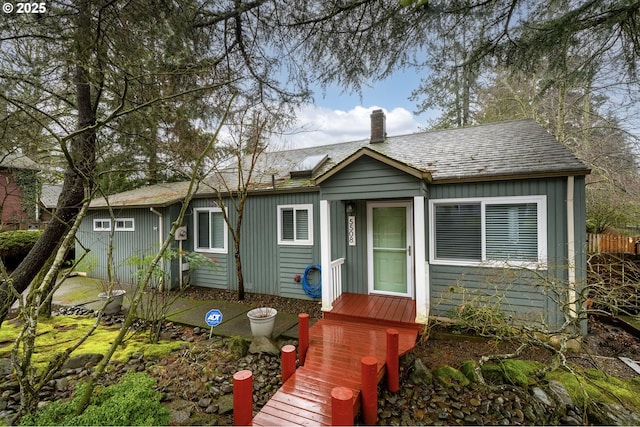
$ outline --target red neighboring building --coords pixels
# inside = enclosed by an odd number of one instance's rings
[[[0,230],[26,229],[38,225],[37,210],[39,187],[37,173],[42,169],[38,164],[29,158],[19,153],[4,154],[0,159]]]

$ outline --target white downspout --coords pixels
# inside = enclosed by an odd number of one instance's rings
[[[568,283],[569,287],[568,292],[568,300],[570,312],[574,318],[577,312],[576,301],[576,271],[575,258],[576,254],[575,247],[575,228],[574,205],[574,187],[575,179],[573,176],[569,176],[567,182],[567,228],[568,260]]]
[[[163,214],[155,209],[156,208],[151,207],[150,210],[153,213],[158,216],[159,224],[158,229],[159,245],[159,249],[162,248],[164,242],[163,219],[164,218]],[[161,260],[162,268],[161,266],[162,274],[162,280],[160,284],[160,291],[164,290],[163,288],[164,282],[165,266],[164,259]]]

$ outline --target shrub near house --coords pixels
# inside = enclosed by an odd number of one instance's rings
[[[29,252],[40,237],[43,232],[36,230],[17,230],[15,231],[10,231],[0,232],[0,257],[6,268],[11,269],[15,268]]]

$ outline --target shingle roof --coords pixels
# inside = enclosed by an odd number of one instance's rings
[[[5,154],[0,154],[0,167],[5,168],[28,170],[32,170],[37,171],[43,168],[34,161],[28,157],[20,153],[14,152],[10,152]]]
[[[52,209],[56,207],[58,199],[62,191],[62,184],[43,184],[41,190],[40,201],[44,207],[48,209]]]
[[[103,198],[98,198],[93,200],[90,205],[93,208],[105,208],[109,206],[116,207],[156,207],[167,206],[177,202],[183,199],[189,186],[189,182],[175,182],[173,183],[161,183],[123,192],[108,196],[108,202]]]
[[[532,120],[519,120],[471,127],[409,135],[403,137],[391,138],[386,146],[370,145],[371,148],[423,171],[430,173],[434,182],[450,180],[474,180],[503,177],[539,175],[572,174],[588,174],[588,168],[541,126]]]
[[[407,135],[387,137],[384,142],[371,144],[368,139],[343,143],[265,153],[261,156],[255,169],[252,184],[252,190],[276,188],[280,190],[313,187],[349,162],[361,150],[371,150],[396,163],[404,165],[430,177],[430,182],[439,183],[518,178],[589,174],[589,169],[541,126],[532,120],[519,120],[464,128],[421,132]],[[110,202],[113,206],[122,205],[136,206],[165,205],[180,200],[180,191],[186,191],[186,183],[158,185],[110,196]],[[327,154],[328,159],[311,178],[291,178],[290,174],[306,157]],[[216,176],[211,176],[208,183],[199,190],[198,196],[211,195],[211,187],[216,187]],[[227,186],[234,188],[234,173],[226,173]]]
[[[521,176],[579,175],[589,173],[589,169],[541,126],[532,120],[519,120],[462,128],[421,132],[407,135],[387,137],[385,142],[371,144],[368,139],[344,143],[269,153],[261,159],[264,175],[269,176],[272,172],[280,183],[279,188],[309,186],[312,182],[287,178],[289,171],[306,157],[319,154],[327,154],[330,158],[319,170],[313,178],[320,178],[334,167],[365,147],[398,162],[430,175],[434,183],[452,181],[474,181],[488,179],[502,179]]]

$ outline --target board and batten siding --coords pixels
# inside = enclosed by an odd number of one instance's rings
[[[392,198],[406,198],[416,196],[425,195],[425,182],[404,172],[369,157],[363,156],[338,173],[323,182],[321,186],[321,198],[327,200],[346,200]]]
[[[332,255],[337,255],[338,249],[341,256],[332,256],[332,260],[345,255],[346,260],[343,266],[343,291],[365,294],[368,292],[367,269],[367,200],[410,200],[415,196],[426,196],[427,192],[425,181],[370,157],[363,156],[352,163],[339,172],[322,183],[320,197],[329,201],[332,208],[338,207],[339,211],[336,216],[331,215],[332,244]],[[353,203],[355,208],[356,224],[356,246],[348,246],[346,242],[346,216],[344,212],[347,202]],[[339,249],[335,246],[337,238],[340,245]],[[336,235],[336,229],[345,235]]]
[[[201,252],[202,255],[208,258],[213,262],[211,266],[204,265],[190,271],[190,285],[221,289],[229,289],[229,260],[233,258],[233,242],[230,235],[228,241],[227,253],[213,253]],[[187,228],[187,240],[183,243],[183,247],[187,248],[191,251],[195,251],[195,222],[194,209],[199,208],[210,208],[219,206],[217,199],[213,198],[193,199],[183,221]],[[222,202],[228,204],[226,200]]]
[[[485,298],[485,305],[500,301],[500,308],[505,312],[530,320],[538,319],[553,325],[558,325],[562,320],[562,314],[554,302],[542,294],[544,287],[556,284],[566,285],[568,279],[567,266],[567,178],[538,179],[437,185],[430,186],[430,199],[525,196],[534,195],[547,195],[547,248],[548,266],[546,270],[531,271],[520,269],[513,269],[441,265],[433,262],[430,266],[430,287],[431,315],[446,316],[475,297],[477,302]],[[576,272],[578,285],[584,282],[586,270],[585,248],[584,243],[586,237],[584,203],[585,198],[584,177],[576,177],[575,206],[583,206],[575,212]]]
[[[115,280],[122,283],[135,284],[136,280],[135,268],[131,262],[131,257],[135,256],[141,258],[155,254],[160,247],[158,227],[159,223],[158,215],[153,214],[149,209],[115,209],[114,214],[115,218],[134,218],[134,231],[114,231],[113,236],[113,260]],[[81,224],[76,236],[76,257],[80,258],[84,253],[83,246],[92,249],[84,257],[77,270],[86,272],[89,277],[107,281],[108,279],[107,267],[108,263],[108,251],[111,233],[107,231],[93,231],[94,219],[110,219],[109,210],[90,210]],[[168,233],[168,220],[165,224],[165,231]],[[167,209],[157,209],[159,211],[168,213]]]
[[[320,263],[319,197],[317,192],[292,193],[253,195],[248,198],[245,204],[240,246],[244,280],[246,292],[259,293],[311,300],[305,293],[301,283],[293,281],[296,274],[303,275],[307,265]],[[313,204],[313,245],[279,245],[277,235],[277,214],[279,205]],[[230,233],[227,254],[204,254],[218,261],[215,268],[200,268],[193,272],[193,284],[198,286],[237,290],[237,278],[232,237]],[[215,203],[215,199],[199,199],[192,201],[192,207],[210,207]],[[231,208],[227,211],[233,225],[237,220],[237,212]],[[193,216],[191,210],[188,221],[189,226],[193,228]],[[190,234],[189,245],[192,251],[194,243]]]

